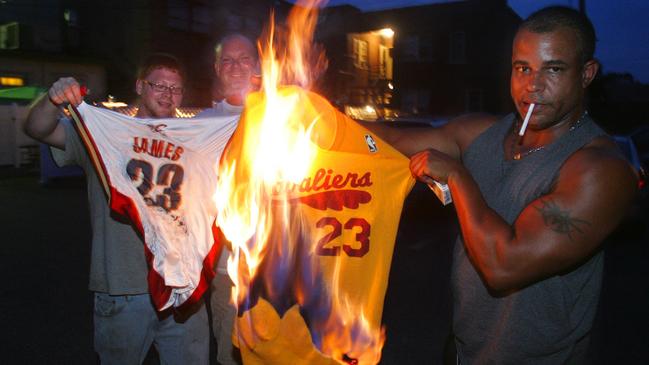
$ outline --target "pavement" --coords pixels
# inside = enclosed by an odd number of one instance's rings
[[[0,277],[4,279],[0,292],[0,362],[4,364],[97,364],[97,358],[92,349],[92,297],[87,288],[89,266],[90,230],[84,179],[68,178],[52,181],[46,187],[39,184],[36,168],[19,169],[0,167],[1,238],[0,251]],[[451,326],[451,300],[449,283],[451,247],[457,229],[452,206],[442,208],[432,193],[418,183],[406,202],[396,245],[384,312],[387,337],[381,364],[442,364]],[[594,332],[594,345],[591,349],[592,364],[649,364],[649,210],[644,202],[639,211],[627,219],[604,245],[607,252],[603,292]],[[158,359],[153,355],[146,359],[146,364],[156,364]]]
[[[90,229],[84,181],[69,181],[47,189],[39,185],[35,176],[27,175],[0,179],[0,192],[2,231],[0,249],[0,277],[4,279],[1,288],[0,316],[1,320],[0,353],[1,362],[8,364],[92,364],[97,363],[93,349],[92,314],[92,298],[87,288],[89,271]]]

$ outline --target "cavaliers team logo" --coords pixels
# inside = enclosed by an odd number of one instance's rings
[[[166,137],[166,135],[164,132],[165,128],[167,128],[167,125],[165,124],[147,124],[146,126],[154,133],[158,133]]]

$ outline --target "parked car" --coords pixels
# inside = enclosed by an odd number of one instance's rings
[[[84,176],[84,173],[80,166],[72,165],[63,167],[59,167],[54,161],[49,146],[41,143],[39,149],[40,147],[40,183],[47,186],[52,180],[57,178],[78,177]]]
[[[622,226],[623,227],[637,227],[634,229],[646,229],[649,222],[649,199],[648,172],[646,162],[643,164],[633,139],[628,135],[615,135],[614,138],[617,144],[624,154],[627,159],[637,171],[639,176],[638,187],[638,193]]]
[[[647,194],[646,190],[649,189],[647,186],[647,177],[648,179],[646,161],[643,163],[633,138],[629,135],[613,135],[614,138],[618,146],[622,151],[626,158],[631,163],[638,173],[640,178],[638,184],[639,189],[643,195]]]
[[[644,126],[637,129],[629,135],[636,147],[640,161],[644,169],[649,173],[649,126]]]
[[[400,117],[398,118],[388,119],[381,121],[396,127],[403,127],[407,128],[414,127],[440,127],[447,123],[448,119],[443,118],[421,117]]]

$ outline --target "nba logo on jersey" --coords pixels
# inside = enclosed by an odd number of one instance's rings
[[[365,136],[365,140],[369,150],[372,153],[374,153],[378,151],[378,148],[375,141],[374,140],[371,135],[367,134]]]

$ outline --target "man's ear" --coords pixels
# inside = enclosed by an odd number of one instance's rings
[[[219,78],[220,80],[220,64],[218,61],[214,63],[214,68],[215,74],[218,80]]]
[[[135,89],[137,95],[140,96],[142,95],[142,93],[144,85],[144,81],[140,79],[139,78],[136,82]]]
[[[255,75],[261,75],[261,62],[258,58],[254,66],[254,69]]]
[[[596,76],[599,69],[599,62],[593,59],[588,61],[584,65],[582,69],[582,86],[584,89],[588,87]]]

